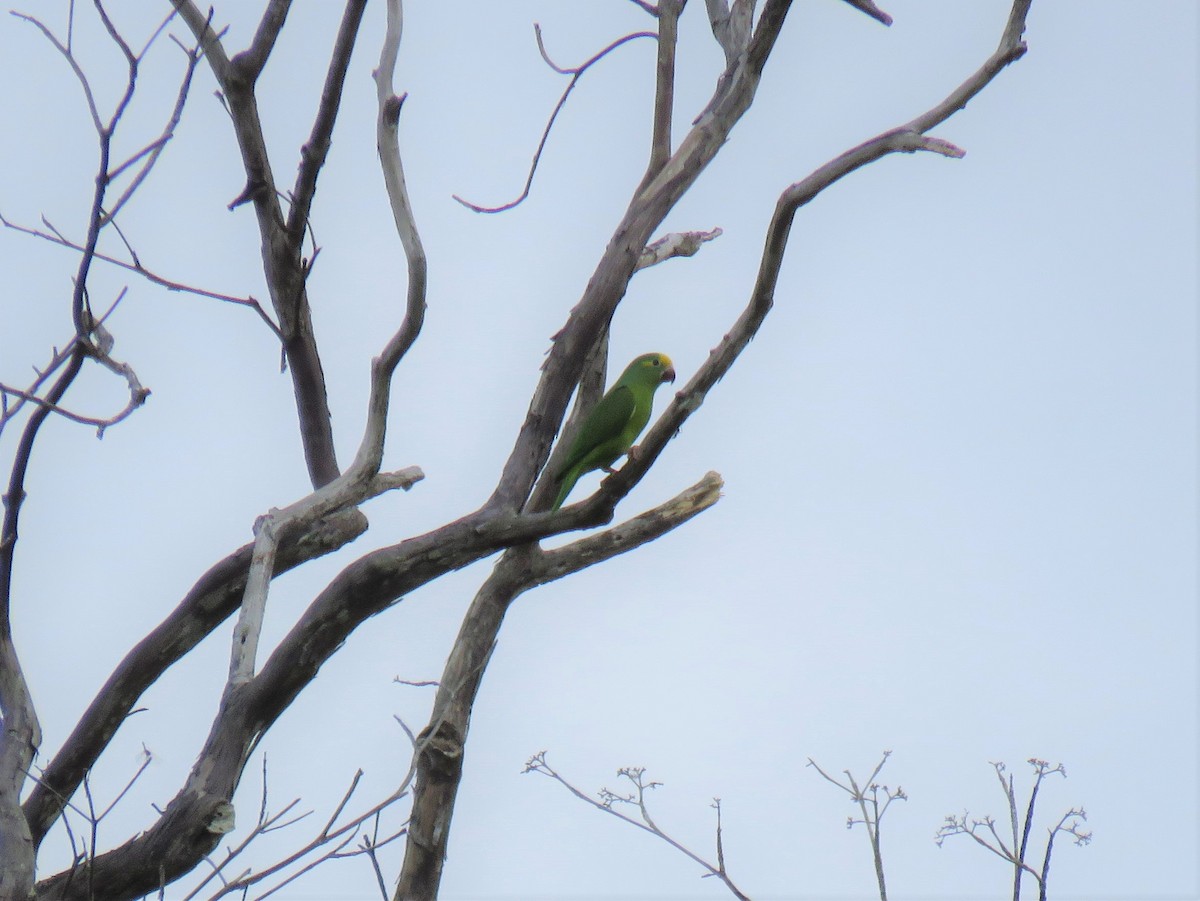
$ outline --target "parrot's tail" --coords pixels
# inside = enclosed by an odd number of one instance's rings
[[[551,512],[556,511],[560,508],[573,488],[580,474],[575,471],[568,471],[562,475],[558,494],[550,510]]]

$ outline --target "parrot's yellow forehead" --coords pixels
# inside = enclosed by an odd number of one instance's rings
[[[666,354],[660,353],[650,353],[642,356],[636,361],[643,365],[648,366],[666,368],[673,368],[673,362]]]

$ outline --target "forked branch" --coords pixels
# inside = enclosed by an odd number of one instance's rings
[[[811,757],[806,766],[811,766],[826,780],[848,794],[860,811],[860,818],[848,817],[847,828],[851,829],[856,825],[864,825],[871,846],[875,873],[881,901],[888,901],[882,855],[880,830],[882,818],[894,800],[907,800],[908,796],[900,785],[893,791],[886,785],[880,785],[876,780],[892,751],[884,751],[880,760],[862,787],[849,770],[844,771],[848,783],[843,783],[826,773]]]
[[[1040,869],[1027,862],[1028,844],[1039,790],[1044,779],[1052,775],[1067,777],[1062,763],[1052,768],[1045,760],[1032,758],[1027,761],[1036,771],[1022,825],[1012,775],[1005,776],[1006,766],[1000,761],[992,764],[1007,801],[1010,826],[1010,842],[1006,843],[997,830],[995,821],[990,815],[974,820],[965,812],[961,815],[948,815],[934,838],[940,848],[948,837],[967,834],[978,845],[1009,863],[1013,868],[1012,901],[1020,901],[1023,874],[1032,876],[1038,887],[1039,901],[1046,901],[1048,879],[1055,836],[1065,833],[1074,837],[1076,846],[1088,845],[1093,835],[1081,827],[1088,817],[1082,808],[1070,808],[1049,831],[1045,851]]]
[[[597,798],[591,797],[573,785],[547,763],[545,750],[536,754],[528,760],[522,773],[537,773],[553,779],[582,801],[660,839],[702,867],[706,877],[715,877],[723,883],[733,896],[741,901],[749,901],[749,897],[738,888],[729,875],[725,866],[722,833],[720,799],[714,799],[713,804],[717,817],[716,834],[717,863],[712,863],[688,848],[660,828],[651,817],[647,801],[647,793],[659,787],[662,783],[646,780],[643,767],[625,767],[618,769],[617,776],[630,782],[633,790],[627,793],[615,792],[606,788],[601,789]],[[637,809],[638,817],[628,816],[617,809],[619,805],[630,805]]]

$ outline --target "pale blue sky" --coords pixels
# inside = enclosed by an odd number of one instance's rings
[[[946,813],[1006,815],[989,761],[1003,760],[1026,786],[1029,756],[1066,764],[1070,778],[1043,787],[1043,822],[1081,804],[1097,837],[1090,848],[1057,845],[1050,896],[1095,899],[1197,898],[1196,296],[1197,10],[1191,2],[1034,2],[1026,56],[935,134],[966,149],[965,159],[897,155],[850,176],[798,215],[773,311],[759,336],[618,512],[625,519],[717,469],[727,482],[717,507],[653,545],[524,597],[510,613],[477,707],[443,889],[443,898],[723,898],[724,889],[666,846],[587,808],[546,780],[518,773],[537,750],[585,790],[616,786],[616,767],[642,764],[665,785],[654,798],[658,822],[704,855],[712,852],[711,797],[723,798],[727,865],[753,898],[871,898],[875,884],[865,837],[843,827],[853,808],[803,762],[865,775],[885,748],[894,752],[883,779],[911,796],[884,820],[885,863],[893,898],[1003,898],[1011,880],[1003,864],[962,838],[939,850],[931,840]],[[492,204],[512,198],[563,82],[542,64],[532,38],[536,20],[556,61],[573,64],[649,20],[630,2],[421,3],[409,2],[397,87],[410,93],[400,124],[405,166],[430,264],[429,313],[424,335],[398,371],[385,467],[421,464],[427,481],[367,506],[372,530],[355,546],[274,583],[265,640],[274,642],[340,565],[471,510],[488,495],[520,424],[548,341],[578,297],[645,164],[654,45],[636,41],[586,75],[560,118],[528,203],[501,217],[469,214],[450,195]],[[205,568],[249,537],[253,518],[306,492],[290,392],[270,333],[246,310],[164,292],[115,269],[96,271],[93,304],[130,287],[110,331],[153,395],[146,407],[98,443],[89,429],[56,421],[43,432],[24,515],[14,615],[50,754],[124,651],[167,613]],[[615,365],[645,350],[669,352],[685,381],[744,306],[776,196],[834,154],[929,108],[983,61],[998,41],[1008,4],[892,0],[888,30],[836,0],[811,0],[793,9],[752,110],[666,229],[725,229],[700,255],[637,274],[613,326]],[[390,680],[435,678],[486,562],[441,580],[364,625],[266,739],[274,807],[300,796],[321,822],[360,766],[367,791],[387,792],[408,760],[394,714],[421,725],[431,694]],[[374,154],[374,83],[384,8],[371,4],[313,217],[321,252],[310,287],[342,459],[358,446],[368,362],[398,321],[405,276]],[[235,294],[265,295],[252,212],[225,210],[243,184],[229,124],[202,69],[178,138],[121,224],[147,264],[172,278]],[[29,26],[7,16],[0,24],[4,166],[0,166],[0,213],[79,235],[95,160],[87,116],[66,66]],[[174,794],[207,730],[227,670],[228,627],[151,690],[98,769],[96,785],[113,786],[133,771],[143,742],[156,759],[100,842],[117,845]],[[69,335],[70,253],[1,231],[0,381],[18,383]],[[259,91],[279,181],[289,182],[310,121],[339,5],[298,3]],[[679,132],[706,101],[723,60],[694,1],[681,23]],[[164,42],[153,59],[126,151],[141,145],[168,99],[179,51]],[[375,898],[368,865],[331,864],[285,898]],[[92,372],[71,396],[72,407],[102,412],[122,403],[121,384]],[[76,40],[110,102],[116,60],[88,28]],[[216,4],[231,50],[246,46],[258,4]],[[257,758],[236,801],[245,824],[258,808]],[[263,847],[284,850],[308,839],[308,821]],[[143,7],[125,5],[117,21],[144,35]],[[0,438],[7,467],[15,435]]]

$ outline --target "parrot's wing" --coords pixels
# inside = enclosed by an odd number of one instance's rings
[[[635,393],[627,386],[618,384],[605,394],[589,414],[578,436],[573,443],[571,453],[560,469],[560,476],[568,471],[599,446],[618,437],[628,424],[635,411]]]

